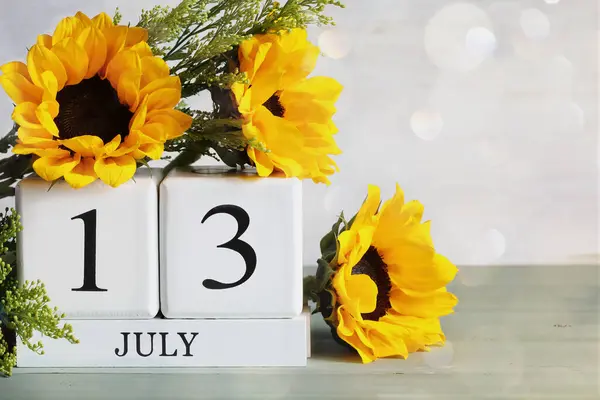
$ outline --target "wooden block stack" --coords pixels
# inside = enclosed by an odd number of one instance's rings
[[[48,190],[49,183],[37,178],[28,178],[19,183],[16,199],[24,228],[18,240],[18,271],[20,280],[42,280],[54,305],[67,315],[65,321],[71,324],[80,343],[75,345],[42,337],[46,355],[39,356],[18,343],[17,367],[141,367],[180,366],[217,367],[304,366],[309,352],[309,316],[302,308],[302,181],[280,177],[260,178],[250,174],[224,172],[220,169],[198,169],[194,171],[174,171],[163,180],[160,170],[141,169],[131,181],[114,190],[99,182],[77,191],[61,181]]]

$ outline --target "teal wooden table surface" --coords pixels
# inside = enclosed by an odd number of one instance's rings
[[[524,266],[520,267],[463,267],[449,288],[460,298],[456,313],[442,320],[448,341],[445,347],[411,355],[407,360],[387,359],[366,365],[360,364],[357,357],[335,344],[319,315],[312,316],[312,356],[306,368],[271,369],[138,369],[16,370],[13,377],[0,380],[0,400],[71,399],[270,399],[435,399],[599,399],[599,270],[597,266]]]

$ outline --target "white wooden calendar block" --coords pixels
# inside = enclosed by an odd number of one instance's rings
[[[64,340],[54,340],[40,335],[36,332],[33,341],[43,340],[45,355],[38,355],[19,342],[17,346],[17,368],[37,367],[58,368],[81,367],[271,367],[306,366],[308,355],[306,321],[311,315],[304,313],[297,317],[282,319],[214,319],[192,320],[159,319],[147,320],[80,320],[64,321],[71,323],[80,343],[72,344]]]
[[[56,306],[70,318],[116,319],[133,318],[154,318],[159,310],[158,231],[158,172],[142,169],[135,174],[135,181],[130,181],[116,188],[111,188],[99,180],[81,189],[73,189],[64,181],[57,182],[49,191],[49,183],[39,178],[26,178],[19,183],[16,194],[16,207],[21,216],[23,227],[18,239],[18,276],[20,281],[41,279],[46,286],[52,305]]]
[[[221,168],[201,168],[193,171],[174,171],[165,178],[160,187],[161,312],[168,318],[269,318],[298,316],[302,309],[302,202],[301,181],[282,177],[261,178],[251,173],[223,173]]]

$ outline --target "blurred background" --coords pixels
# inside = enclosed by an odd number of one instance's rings
[[[384,197],[392,196],[397,182],[404,188],[406,199],[419,199],[425,206],[425,217],[432,220],[432,232],[438,251],[459,265],[514,265],[597,264],[599,246],[597,104],[598,82],[598,17],[596,0],[453,1],[449,0],[345,0],[346,10],[331,9],[338,26],[310,29],[310,38],[321,47],[322,56],[313,75],[329,75],[339,80],[345,88],[337,106],[338,143],[344,154],[335,158],[341,170],[328,186],[304,182],[304,265],[314,265],[319,255],[318,242],[343,209],[347,215],[356,212],[366,194],[368,184],[380,185]],[[141,10],[159,4],[177,4],[178,0],[20,0],[3,7],[0,16],[0,63],[23,59],[39,33],[51,33],[61,18],[81,10],[91,16],[103,10],[111,15],[119,5],[125,23],[136,23]],[[12,105],[7,95],[0,96],[0,134],[10,131]],[[190,104],[204,109],[211,105],[209,96],[200,96]]]

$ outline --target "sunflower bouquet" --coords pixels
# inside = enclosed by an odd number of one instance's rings
[[[7,156],[0,160],[0,198],[14,196],[16,183],[33,174],[52,184],[63,180],[76,191],[98,181],[114,189],[134,178],[137,170],[149,166],[152,161],[165,160],[164,174],[175,168],[188,167],[207,155],[235,169],[254,168],[259,177],[277,174],[329,184],[329,177],[339,170],[332,157],[341,153],[335,141],[336,127],[332,120],[342,87],[334,78],[312,76],[320,50],[308,40],[307,26],[334,24],[325,12],[328,7],[344,7],[338,0],[288,0],[283,4],[270,0],[183,0],[175,7],[158,6],[142,12],[137,24],[121,24],[121,13],[89,15],[78,12],[61,20],[53,31],[35,37],[23,61],[13,61],[0,66],[0,85],[14,103],[13,128],[0,142],[0,152]],[[368,199],[356,216],[347,222],[342,216],[321,242],[322,254],[317,275],[304,281],[306,298],[314,300],[338,340],[356,349],[365,362],[428,348],[445,340],[437,318],[450,312],[457,299],[444,289],[457,270],[450,262],[434,252],[427,224],[421,224],[422,208],[416,203],[404,204],[401,190],[379,209],[379,189],[370,186]],[[0,220],[0,301],[0,371],[8,375],[15,363],[15,336],[19,337],[30,349],[42,353],[42,343],[28,343],[34,329],[52,338],[64,338],[76,344],[70,325],[59,326],[62,315],[51,307],[43,283],[16,282],[14,270],[16,232],[21,229],[15,211]],[[187,101],[205,91],[211,95],[212,110],[196,110]]]
[[[159,6],[143,11],[136,25],[122,23],[118,9],[113,16],[103,13],[93,16],[78,12],[61,20],[52,32],[40,34],[28,49],[23,61],[13,61],[0,66],[0,85],[14,103],[13,129],[0,140],[0,152],[8,155],[0,161],[0,198],[14,196],[16,182],[35,174],[52,185],[62,179],[75,189],[81,189],[98,180],[111,187],[117,187],[134,178],[137,169],[159,159],[167,160],[166,171],[191,165],[204,156],[214,157],[233,168],[255,167],[259,177],[281,172],[290,177],[324,182],[338,169],[330,156],[340,152],[333,139],[336,129],[331,120],[342,87],[332,78],[307,78],[314,68],[320,50],[307,40],[306,28],[313,24],[324,25],[333,24],[333,20],[325,15],[326,6],[344,7],[336,0],[290,0],[283,4],[269,0],[183,0],[175,7]],[[0,286],[0,371],[8,375],[15,362],[14,333],[26,343],[34,330],[76,343],[69,324],[59,328],[61,313],[48,307],[49,300],[42,282],[18,284],[15,278],[13,253],[1,253]],[[186,104],[186,99],[208,90],[213,101],[213,110],[195,110]],[[0,227],[8,242],[15,240],[19,216],[12,212]],[[30,344],[31,349],[41,352],[42,344]],[[27,313],[16,313],[28,304]]]

